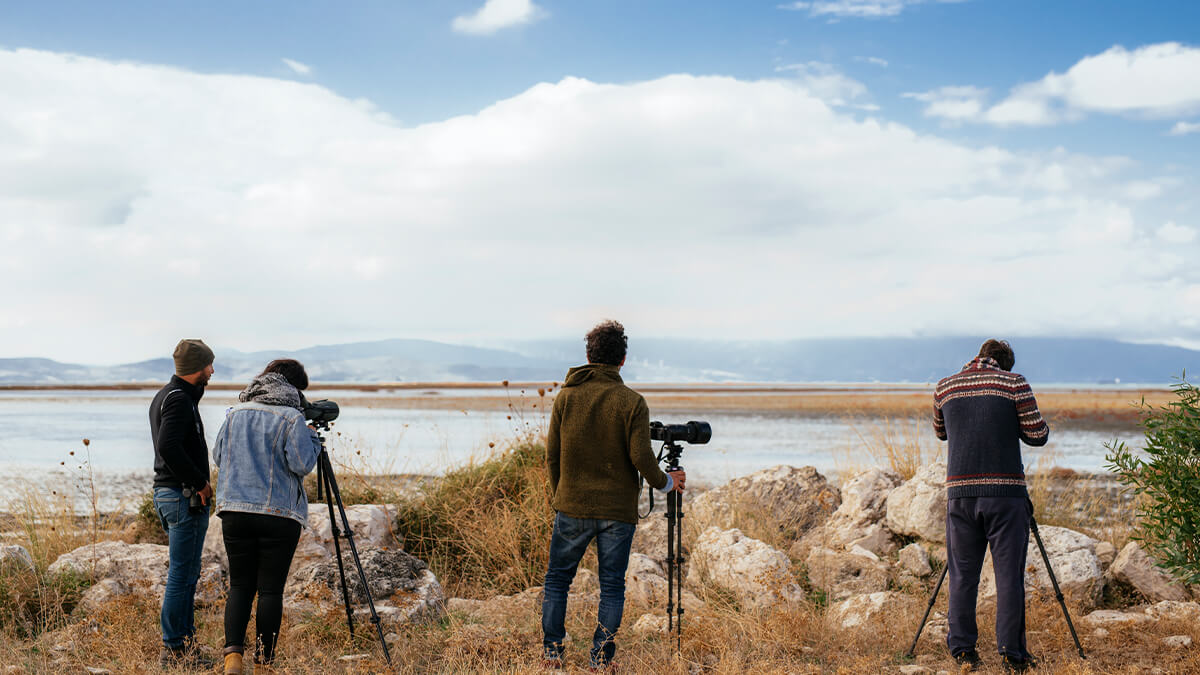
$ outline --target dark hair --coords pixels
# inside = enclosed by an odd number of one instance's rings
[[[993,339],[989,339],[980,347],[979,356],[994,359],[1002,370],[1011,370],[1015,364],[1015,356],[1011,347],[1007,341]]]
[[[627,339],[622,324],[613,320],[606,320],[596,325],[586,336],[586,350],[587,358],[590,363],[595,363],[619,366],[625,358],[627,351]]]
[[[302,390],[306,389],[309,383],[308,377],[303,365],[299,361],[292,359],[276,359],[269,363],[262,372],[262,376],[268,373],[275,373],[281,375],[298,390]]]

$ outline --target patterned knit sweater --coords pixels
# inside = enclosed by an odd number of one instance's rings
[[[946,484],[949,498],[993,496],[1027,497],[1024,469],[1021,458],[1020,440],[1032,446],[1045,446],[1049,436],[1049,429],[1040,412],[1030,386],[1022,375],[1003,370],[992,358],[980,357],[970,362],[958,373],[939,381],[934,394],[934,430],[939,439],[948,441],[948,472]]]

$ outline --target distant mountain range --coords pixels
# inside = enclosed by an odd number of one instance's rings
[[[719,341],[644,338],[632,340],[630,358],[623,372],[627,380],[649,382],[932,382],[958,369],[976,353],[982,337],[944,338],[862,338],[771,341]],[[246,382],[272,358],[289,357],[303,361],[313,381],[358,383],[381,382],[542,381],[561,380],[567,368],[585,360],[582,339],[512,342],[493,349],[420,340],[395,339],[382,341],[316,346],[295,351],[264,351],[248,353],[218,347],[216,382]],[[1015,369],[1036,383],[1107,384],[1167,384],[1184,372],[1200,370],[1200,351],[1168,346],[1081,338],[1019,338],[1011,340],[1018,360]],[[36,358],[0,358],[0,384],[23,385],[161,382],[174,371],[170,357],[113,366],[89,366]]]

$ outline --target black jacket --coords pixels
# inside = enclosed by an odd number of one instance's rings
[[[203,394],[203,388],[195,386],[176,376],[172,376],[171,381],[156,394],[149,409],[149,417],[155,452],[154,471],[154,486],[180,488],[186,486],[198,490],[209,482],[209,469],[208,450],[197,405]]]

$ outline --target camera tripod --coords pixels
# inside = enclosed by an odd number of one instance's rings
[[[1030,514],[1030,528],[1038,547],[1058,602],[1059,603],[1077,651],[1081,659],[1087,659],[1078,637],[1056,577],[1054,573],[1045,547],[1039,532],[1036,520],[1033,516],[1031,504]],[[942,571],[917,630],[911,645],[904,655],[910,659],[914,658],[916,646],[926,624],[928,618],[948,572],[949,563],[947,562]]]
[[[675,632],[677,652],[681,650],[682,615],[684,611],[682,604],[682,591],[683,587],[682,566],[684,562],[682,540],[682,492],[673,490],[666,495],[667,543],[667,555],[666,560],[668,580],[668,599],[667,603],[668,633]],[[669,439],[664,445],[662,451],[666,453],[667,473],[680,470],[679,461],[683,448]]]
[[[325,439],[321,432],[329,429],[329,422],[314,422],[321,447],[317,465],[317,500],[324,498],[328,506],[331,531],[335,549],[347,622],[351,637],[354,635],[354,622],[339,538],[344,537],[355,564],[358,576],[364,592],[370,612],[370,622],[374,624],[383,653],[389,669],[394,669],[381,624],[353,537],[353,532],[350,526],[340,492],[325,445]],[[343,528],[339,529],[338,520],[335,516],[335,504]]]

